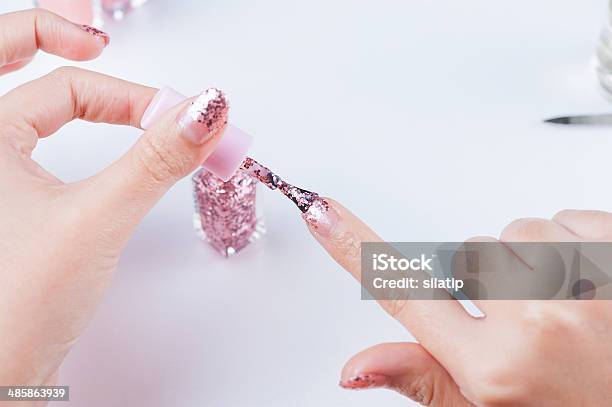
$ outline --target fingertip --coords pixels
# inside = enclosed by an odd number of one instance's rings
[[[454,405],[461,406],[470,404],[465,398],[456,384],[441,364],[437,361],[418,343],[408,342],[400,343],[384,343],[369,348],[353,356],[347,363],[343,369],[340,387],[348,389],[388,388],[425,405]]]
[[[71,60],[80,61],[90,60],[99,56],[110,42],[110,37],[107,33],[89,25],[75,23],[50,11],[43,9],[34,9],[32,13],[34,21],[34,33],[36,46],[45,52],[60,56]]]
[[[345,381],[363,374],[375,372],[388,377],[392,377],[404,374],[410,370],[415,371],[419,371],[423,370],[423,366],[427,364],[429,355],[423,352],[420,345],[412,342],[401,342],[397,343],[384,343],[373,346],[362,351],[354,355],[344,366],[342,370],[341,379]]]
[[[341,206],[332,199],[324,197],[318,197],[302,216],[313,235],[326,239],[332,238],[337,229],[340,222],[340,214],[338,210]]]
[[[110,44],[110,36],[106,33],[91,26],[87,25],[80,25],[68,22],[69,26],[63,27],[63,33],[58,36],[56,44],[46,44],[42,49],[47,52],[59,55],[65,58],[76,61],[85,61],[94,59],[101,55],[106,47]]]
[[[107,33],[92,26],[88,25],[79,25],[80,29],[88,34],[92,37],[97,41],[99,45],[101,44],[103,49],[104,48],[109,45],[110,41],[110,37]]]
[[[379,374],[375,373],[365,373],[348,378],[340,381],[339,384],[343,389],[352,390],[361,390],[375,388],[388,387],[391,383],[391,379],[384,375]]]

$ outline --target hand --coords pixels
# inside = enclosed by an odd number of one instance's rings
[[[222,135],[227,111],[219,116],[212,127],[196,121],[197,105],[187,102],[172,109],[122,157],[98,174],[82,181],[65,184],[30,159],[39,138],[53,134],[64,124],[74,119],[133,126],[137,127],[156,90],[76,68],[61,68],[46,76],[19,87],[0,98],[0,282],[0,385],[52,385],[56,379],[56,373],[64,357],[81,333],[110,282],[121,252],[137,224],[165,192],[179,179],[189,174],[209,155]],[[107,42],[59,17],[44,11],[29,11],[0,16],[0,61],[4,72],[15,69],[29,59],[39,46],[47,51],[75,59],[92,58],[99,54]]]
[[[381,306],[415,336],[419,343],[390,343],[377,345],[356,355],[343,367],[341,385],[346,388],[388,387],[425,405],[438,406],[578,406],[609,406],[612,351],[612,309],[607,301],[474,301],[487,317],[479,320],[468,315],[457,301],[437,300],[379,301]],[[550,219],[519,219],[506,227],[498,240],[507,242],[612,241],[612,214],[604,212],[564,210]],[[336,202],[329,200],[331,210],[305,217],[314,236],[337,262],[360,280],[360,242],[374,242],[382,240],[355,216]],[[529,264],[528,258],[519,258],[520,262]],[[492,238],[484,239],[499,242]]]

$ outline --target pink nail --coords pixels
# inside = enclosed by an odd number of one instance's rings
[[[312,204],[307,211],[302,214],[303,219],[307,222],[310,228],[316,233],[326,238],[331,236],[339,221],[339,216],[335,209],[325,199],[318,197]]]
[[[362,374],[353,377],[349,379],[340,381],[339,385],[343,388],[348,389],[365,389],[374,388],[385,387],[389,384],[389,380],[386,376],[379,374]]]
[[[209,88],[197,97],[187,109],[180,120],[180,124],[183,128],[182,135],[195,144],[201,144],[208,140],[223,130],[227,124],[227,120],[229,106],[225,95],[221,90],[214,88]]]
[[[100,39],[104,42],[105,47],[109,44],[110,40],[110,36],[106,33],[94,27],[87,25],[80,25],[79,27],[93,36]]]

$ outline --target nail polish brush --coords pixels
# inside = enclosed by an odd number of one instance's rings
[[[238,171],[242,171],[261,182],[272,190],[277,190],[295,203],[302,213],[307,213],[314,203],[319,210],[326,210],[328,204],[316,193],[299,188],[284,181],[270,170],[253,159],[247,156],[253,137],[229,123],[223,136],[212,153],[202,164],[205,169],[224,181],[228,180]],[[185,101],[188,98],[169,87],[163,87],[153,98],[142,117],[141,126],[145,130],[149,128],[169,109]]]

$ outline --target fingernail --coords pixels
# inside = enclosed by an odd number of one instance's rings
[[[346,380],[341,380],[339,384],[342,388],[355,390],[362,389],[385,387],[389,384],[389,380],[386,376],[379,374],[363,374],[352,377]]]
[[[95,37],[102,40],[104,43],[105,48],[109,44],[110,40],[110,36],[107,33],[96,28],[88,25],[80,25],[79,27],[83,30]]]
[[[197,144],[201,144],[208,140],[223,130],[227,124],[227,119],[229,106],[224,92],[215,88],[209,88],[197,97],[186,110],[179,122],[183,129],[182,135],[192,142]]]
[[[331,236],[339,221],[339,216],[335,209],[330,204],[328,201],[320,197],[318,197],[312,204],[307,211],[302,214],[303,218],[314,232],[326,238]]]

